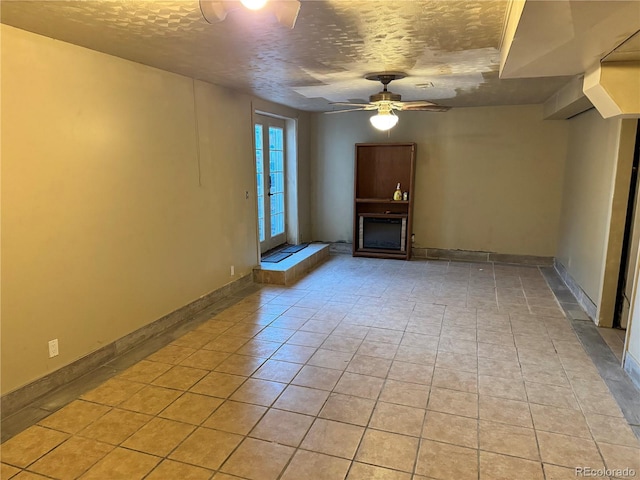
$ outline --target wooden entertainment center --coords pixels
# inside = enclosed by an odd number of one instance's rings
[[[353,256],[361,256],[381,258],[410,259],[414,192],[415,155],[416,143],[390,143],[388,144],[355,144]],[[399,183],[402,194],[406,194],[406,199],[394,200],[394,193]]]

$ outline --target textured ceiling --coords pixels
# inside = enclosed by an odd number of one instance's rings
[[[269,12],[249,12],[241,8],[231,11],[224,22],[210,25],[202,17],[197,0],[160,1],[148,0],[73,0],[69,1],[5,0],[1,2],[1,21],[6,24],[134,61],[232,88],[302,110],[330,110],[329,101],[363,100],[380,89],[380,85],[363,79],[369,72],[398,71],[407,73],[408,77],[391,84],[390,90],[403,95],[403,100],[425,99],[453,107],[492,105],[542,103],[568,81],[569,77],[500,80],[498,76],[500,43],[508,1],[396,0],[361,1],[341,0],[303,0],[295,28],[291,30],[279,24]]]

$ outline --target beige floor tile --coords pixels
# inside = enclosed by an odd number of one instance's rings
[[[256,357],[245,355],[231,354],[228,358],[218,365],[214,370],[217,372],[243,376],[251,376],[266,360],[266,358]]]
[[[537,461],[528,460],[484,451],[480,451],[480,480],[512,480],[516,479],[539,480],[544,480],[544,475],[541,463]]]
[[[438,353],[446,352],[464,355],[476,355],[478,351],[478,344],[476,341],[460,340],[455,338],[447,337],[442,337],[438,345]]]
[[[321,346],[323,342],[327,339],[328,335],[324,334],[311,332],[298,331],[287,340],[286,344],[304,346],[309,347],[313,347],[317,348]]]
[[[513,334],[509,331],[504,331],[488,330],[480,328],[480,324],[479,323],[477,334],[477,338],[478,342],[483,343],[495,344],[509,346],[514,346],[514,341]]]
[[[523,382],[517,379],[496,377],[497,376],[492,376],[478,375],[479,389],[479,393],[482,395],[505,398],[514,400],[527,401],[527,397]]]
[[[415,383],[427,385],[431,384],[433,375],[434,367],[433,365],[428,365],[414,364],[397,360],[392,363],[387,375],[389,379],[412,383]]]
[[[203,426],[214,429],[242,435],[248,434],[261,418],[267,409],[261,406],[227,400],[203,423]]]
[[[179,390],[187,390],[209,373],[207,370],[188,367],[179,365],[173,367],[168,371],[153,381],[152,384],[158,386]]]
[[[540,430],[585,438],[592,438],[585,418],[581,411],[569,409],[543,405],[530,404],[531,413],[536,430]]]
[[[379,400],[391,403],[421,408],[425,408],[429,399],[430,386],[413,383],[404,382],[388,379],[385,383],[379,397]]]
[[[308,360],[307,364],[310,365],[344,371],[354,355],[348,353],[319,348],[313,356]]]
[[[243,337],[239,337],[225,334],[218,337],[208,343],[202,347],[203,349],[212,350],[219,352],[230,353],[234,353],[248,341],[248,339]]]
[[[393,360],[376,357],[374,357],[356,354],[347,366],[346,371],[353,373],[378,377],[382,378],[386,378]]]
[[[379,395],[384,383],[383,379],[375,377],[356,374],[355,373],[345,372],[333,390],[337,393],[341,393],[347,395],[351,395],[365,398],[376,399]]]
[[[213,474],[213,471],[199,467],[169,460],[163,460],[144,480],[166,480],[170,479],[191,480],[209,480]]]
[[[217,470],[244,438],[242,436],[225,432],[204,428],[197,428],[184,442],[169,455],[170,459],[206,468],[213,470]]]
[[[223,403],[223,399],[187,392],[180,397],[166,408],[159,414],[160,417],[195,425],[200,425],[206,419]]]
[[[448,337],[468,341],[477,341],[477,332],[475,327],[471,327],[471,328],[455,326],[445,324],[441,330],[440,337]]]
[[[407,435],[420,437],[421,431],[426,410],[407,406],[381,402],[380,400],[377,404],[370,422],[369,423],[370,428]]]
[[[627,421],[623,418],[587,413],[586,420],[596,441],[610,444],[622,445],[635,448],[640,448],[640,442],[631,429]]]
[[[131,449],[158,456],[166,456],[192,432],[196,428],[192,425],[160,418],[154,418],[125,441],[121,446]]]
[[[343,372],[333,369],[309,365],[305,365],[291,382],[291,384],[330,391],[334,388],[341,376]]]
[[[554,368],[542,365],[523,363],[522,366],[522,373],[524,380],[528,383],[546,384],[555,385],[563,387],[571,387],[562,367]]]
[[[247,379],[247,377],[217,372],[211,372],[202,379],[189,390],[192,392],[222,398],[227,398],[237,390]]]
[[[352,465],[346,480],[411,480],[411,474],[407,473],[362,463],[354,462]]]
[[[355,354],[363,340],[357,338],[345,337],[341,335],[335,333],[328,336],[321,346],[321,348],[329,350],[347,353],[351,354]]]
[[[265,326],[255,324],[245,323],[237,323],[224,332],[227,334],[235,336],[243,337],[249,340],[261,331]]]
[[[531,416],[528,403],[514,400],[481,395],[479,398],[479,418],[483,420],[487,420],[496,422],[525,427],[533,427]]]
[[[398,349],[398,345],[380,342],[371,341],[365,339],[360,346],[357,352],[357,355],[369,356],[391,360],[395,357],[396,352]]]
[[[49,416],[38,422],[39,425],[68,433],[77,433],[91,423],[109,411],[110,407],[81,400],[76,400]]]
[[[91,468],[82,476],[82,480],[103,480],[108,478],[110,480],[137,480],[141,479],[146,475],[159,463],[161,459],[157,457],[143,453],[122,448],[115,448],[101,460]]]
[[[186,347],[175,345],[168,345],[146,358],[150,361],[176,365],[194,353],[198,349],[194,348]]]
[[[430,477],[445,480],[476,480],[478,477],[478,450],[427,440],[423,440],[420,446],[416,468],[416,473]]]
[[[181,367],[182,366],[205,370],[213,370],[221,363],[229,357],[229,353],[210,350],[202,349],[195,352],[185,359],[180,362]]]
[[[88,426],[78,434],[83,437],[90,438],[114,445],[118,445],[124,441],[130,436],[151,420],[153,417],[144,414],[118,409],[113,409]]]
[[[362,427],[333,421],[324,419],[317,419],[311,427],[301,445],[301,448],[308,450],[348,459],[352,459],[355,454],[365,429]]]
[[[290,446],[297,447],[307,433],[314,420],[314,417],[286,411],[274,409],[269,409],[251,432],[251,436],[260,439]]]
[[[422,432],[422,437],[424,438],[471,448],[478,448],[478,422],[476,419],[448,414],[427,410],[424,426]]]
[[[295,333],[295,329],[290,329],[278,328],[269,326],[264,329],[257,335],[254,338],[258,340],[283,343]]]
[[[629,469],[640,473],[640,448],[629,447],[598,442],[598,446],[604,459],[607,468],[615,470],[620,470]],[[618,475],[622,477],[625,475]]]
[[[289,385],[282,393],[273,406],[279,409],[310,415],[317,415],[329,395],[329,392],[300,386]]]
[[[596,469],[605,468],[595,443],[589,439],[568,436],[554,433],[542,432],[538,431],[537,434],[541,457],[543,462],[568,467],[576,467],[587,466]]]
[[[183,393],[179,391],[157,386],[146,386],[120,405],[120,408],[150,415],[156,415],[179,397]]]
[[[442,368],[436,366],[433,375],[432,386],[473,393],[478,393],[478,378],[476,373],[472,372]]]
[[[122,372],[117,378],[130,381],[142,383],[149,383],[170,369],[171,365],[169,364],[144,360],[141,361]]]
[[[66,440],[70,436],[68,434],[35,425],[25,430],[2,444],[1,450],[2,462],[17,467],[24,468]]]
[[[271,359],[303,364],[307,362],[315,352],[317,348],[308,346],[290,344],[286,343],[271,357]]]
[[[52,477],[46,477],[32,472],[24,471],[23,471],[18,474],[14,476],[12,480],[47,480],[51,478]]]
[[[16,475],[22,471],[18,468],[3,463],[1,464],[0,465],[0,477],[4,480],[8,480],[12,478]]]
[[[381,342],[385,343],[396,344],[396,345],[400,343],[403,337],[403,333],[402,331],[379,328],[372,327],[367,334],[368,335],[364,338],[369,341]]]
[[[29,467],[29,470],[58,479],[76,479],[97,462],[109,453],[114,447],[108,444],[89,439],[77,437],[72,437],[56,448]]]
[[[285,480],[299,480],[304,479],[331,480],[344,480],[350,465],[350,461],[340,458],[336,458],[318,453],[298,450],[280,479]]]
[[[253,480],[273,480],[277,479],[289,461],[295,451],[295,448],[254,439],[246,438],[243,442],[229,458],[220,469],[222,472]]]
[[[478,395],[470,393],[433,387],[431,391],[427,409],[449,414],[477,418],[478,416]]]
[[[199,331],[192,331],[185,334],[170,343],[172,345],[196,349],[199,349],[206,344],[215,338],[216,334],[207,332],[201,330]]]
[[[435,364],[437,352],[435,349],[429,349],[425,348],[400,345],[393,360],[424,365],[431,365]]]
[[[530,403],[535,404],[547,405],[564,408],[579,410],[578,402],[571,388],[554,385],[531,383],[527,382],[526,386],[528,398]]]
[[[480,420],[479,425],[479,435],[480,449],[483,450],[532,460],[539,461],[538,447],[535,433],[533,429]]]
[[[250,340],[237,351],[236,354],[262,358],[267,358],[274,354],[282,345],[282,343],[278,342],[261,341],[254,338]]]
[[[112,378],[96,388],[82,395],[79,398],[92,402],[110,406],[115,406],[120,404],[144,388],[143,384],[117,378]]]
[[[478,357],[478,371],[479,375],[504,378],[509,379],[515,379],[522,382],[522,375],[520,365],[517,359],[504,360],[500,359],[485,357]]]
[[[301,364],[275,360],[267,360],[252,376],[252,377],[264,380],[285,383],[289,383],[301,369]]]
[[[497,360],[510,361],[517,361],[518,358],[515,346],[501,345],[486,343],[478,343],[477,347],[478,357],[492,358]]]
[[[366,426],[368,423],[375,404],[374,400],[358,397],[333,393],[328,398],[319,415],[319,417],[362,426]]]
[[[463,371],[477,374],[478,370],[478,357],[475,355],[465,355],[448,352],[439,352],[435,364],[436,368],[443,368],[451,370]]]
[[[230,397],[231,400],[265,406],[270,406],[282,392],[285,388],[286,384],[257,379],[253,378],[249,378],[246,382],[237,389]]]
[[[364,434],[361,444],[356,455],[355,460],[359,462],[405,472],[412,472],[418,449],[418,439],[413,437],[375,430],[367,429]]]
[[[595,392],[583,394],[576,392],[578,396],[578,402],[580,406],[585,413],[591,413],[605,415],[622,417],[623,416],[617,403],[610,393],[597,393]]]

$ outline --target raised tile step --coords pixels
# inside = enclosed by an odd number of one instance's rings
[[[253,280],[258,283],[281,285],[291,285],[305,275],[306,273],[325,261],[329,258],[330,245],[321,243],[311,243],[304,249],[277,263],[262,263],[253,269]]]

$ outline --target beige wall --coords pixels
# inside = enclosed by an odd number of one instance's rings
[[[352,241],[353,166],[354,142],[417,142],[414,220],[415,246],[420,247],[486,251],[508,254],[555,256],[557,240],[568,126],[562,121],[543,121],[541,105],[452,109],[448,113],[400,112],[398,125],[387,134],[373,129],[368,120],[371,113],[360,112],[328,115],[317,114],[313,116],[312,162],[313,234],[316,239],[328,241]]]
[[[2,112],[2,275],[2,394],[8,392],[65,365],[250,272],[257,261],[255,186],[252,146],[251,98],[217,87],[2,25]],[[48,359],[47,341],[59,338],[60,356]],[[230,276],[230,266],[235,265],[235,276]],[[309,152],[302,152],[304,163]],[[303,128],[309,127],[305,116]]]
[[[603,297],[603,293],[615,294],[627,201],[635,131],[635,120],[603,119],[594,108],[568,121],[570,130],[562,209],[561,225],[557,259],[598,308],[597,323],[611,326],[612,316],[611,294]]]

